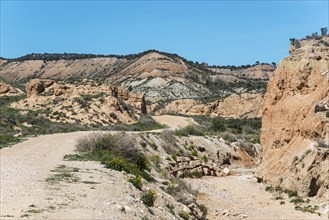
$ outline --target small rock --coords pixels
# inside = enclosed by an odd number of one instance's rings
[[[128,206],[123,206],[124,210],[124,212],[130,214],[128,213],[132,213],[132,209]]]
[[[230,169],[226,167],[222,170],[222,171],[224,175],[229,175],[230,171]]]

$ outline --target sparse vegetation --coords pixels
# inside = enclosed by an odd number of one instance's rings
[[[26,97],[23,95],[19,96],[8,96],[0,97],[0,148],[16,143],[26,136],[44,134],[56,133],[67,132],[71,132],[80,130],[85,130],[88,128],[79,124],[70,124],[59,122],[52,122],[46,117],[50,114],[50,110],[25,110],[23,115],[20,110],[9,107],[11,103],[16,102]],[[20,128],[20,137],[14,137],[14,135],[18,133],[16,128]],[[31,126],[24,126],[25,123],[29,124]]]
[[[193,190],[190,185],[186,184],[186,182],[182,179],[176,178],[172,178],[171,180],[171,184],[167,187],[166,192],[173,196],[177,201],[187,205],[193,202],[193,198],[191,198],[191,195],[196,196],[197,192],[197,190]]]
[[[184,211],[180,211],[179,214],[180,217],[184,220],[189,220],[189,214],[188,213]]]
[[[165,205],[169,211],[172,215],[175,215],[174,206],[172,203],[166,203]]]
[[[231,142],[237,141],[238,139],[246,143],[248,142],[253,143],[260,143],[260,138],[261,118],[245,118],[239,119],[218,117],[212,118],[205,116],[193,116],[194,120],[198,122],[200,127],[203,131],[204,134],[217,134],[221,136],[225,140]]]
[[[79,155],[70,155],[66,156],[66,159],[81,160],[93,160],[100,161],[108,168],[120,171],[124,171],[128,173],[132,174],[136,176],[140,176],[148,180],[152,177],[145,171],[149,168],[149,163],[146,157],[137,147],[135,138],[131,135],[123,133],[111,134],[99,134],[95,133],[78,140],[77,145],[77,149],[82,153]]]
[[[150,190],[146,193],[145,193],[141,196],[141,200],[145,205],[149,207],[153,207],[154,205],[154,204],[156,197],[156,192],[154,190]]]
[[[295,204],[295,209],[300,211],[314,213],[320,215],[320,213],[319,212],[315,212],[317,211],[319,207],[315,205],[316,206],[313,206],[309,204],[310,200],[309,199],[305,200],[299,196],[297,191],[289,189],[285,189],[279,186],[274,187],[272,186],[266,186],[265,190],[272,193],[278,193],[280,194],[273,199],[279,200],[283,200],[284,199],[282,196],[283,193],[286,193],[289,198],[293,198],[290,201],[290,202]],[[280,205],[286,204],[285,203],[285,201],[280,201]],[[304,205],[302,207],[302,204],[306,204]]]
[[[118,124],[114,125],[109,128],[110,130],[121,131],[144,131],[160,129],[166,128],[166,126],[158,123],[151,117],[149,116],[142,116],[138,121],[137,123],[131,124]]]
[[[202,213],[202,218],[200,219],[205,220],[206,220],[206,217],[208,213],[208,208],[203,204],[198,205],[199,208]]]
[[[66,183],[78,182],[79,180],[79,178],[75,176],[74,172],[79,172],[79,169],[77,168],[71,167],[67,167],[64,165],[60,165],[54,170],[50,170],[55,174],[53,174],[49,177],[46,180],[46,182],[53,184],[55,184],[61,182],[68,182]]]
[[[181,128],[175,131],[175,135],[180,136],[187,136],[191,135],[198,136],[203,136],[205,134],[201,127],[200,127],[196,125],[189,125],[183,128]]]
[[[317,212],[319,208],[319,207],[315,205],[316,206],[309,205],[301,206],[297,205],[296,204],[295,209],[299,211],[312,213],[314,214],[318,214],[320,217],[321,213]]]
[[[141,176],[134,176],[129,178],[129,182],[133,184],[137,189],[142,190],[142,180]]]

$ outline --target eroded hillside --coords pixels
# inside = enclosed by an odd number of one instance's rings
[[[153,98],[163,100],[189,98],[198,99],[208,97],[225,97],[233,93],[255,92],[260,93],[264,92],[267,81],[274,71],[275,67],[271,65],[260,65],[248,66],[235,70],[233,66],[220,68],[208,68],[206,64],[200,64],[189,61],[175,54],[164,53],[153,50],[134,55],[122,56],[81,55],[77,54],[32,54],[20,58],[8,60],[2,59],[0,63],[0,77],[9,82],[26,81],[30,79],[37,78],[70,81],[86,78],[101,82],[107,81],[109,83],[115,85],[121,85],[131,92],[136,93],[145,93],[146,98]]]

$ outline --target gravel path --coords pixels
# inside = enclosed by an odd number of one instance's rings
[[[73,152],[75,148],[74,146],[76,139],[88,133],[89,132],[74,132],[76,133],[59,134],[45,135],[30,139],[11,147],[5,148],[0,150],[1,168],[1,196],[0,200],[1,206],[0,213],[0,217],[9,216],[19,217],[24,214],[22,212],[41,198],[45,198],[46,188],[45,180],[49,175],[51,170],[58,166],[63,159],[64,155]]]
[[[295,210],[294,204],[289,202],[291,200],[284,196],[284,200],[276,200],[274,196],[270,193],[265,191],[265,185],[257,182],[256,178],[249,174],[244,173],[239,176],[215,177],[204,177],[200,179],[187,179],[194,189],[198,189],[199,193],[197,197],[198,202],[204,204],[208,207],[208,216],[209,220],[216,219],[295,219],[326,219],[329,217],[324,212],[320,217],[316,214],[307,213]],[[280,205],[280,201],[285,201],[285,204]]]

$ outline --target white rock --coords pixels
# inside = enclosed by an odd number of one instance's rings
[[[221,171],[225,174],[223,175],[229,175],[230,171],[230,169],[226,167]]]

